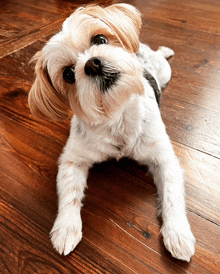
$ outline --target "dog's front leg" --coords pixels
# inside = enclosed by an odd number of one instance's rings
[[[88,169],[85,165],[80,165],[75,163],[68,159],[64,152],[60,159],[60,164],[57,179],[58,205],[58,214],[53,227],[51,231],[51,240],[54,247],[60,254],[68,255],[76,246],[80,241],[82,237],[82,224],[80,212],[81,208],[81,201],[84,195],[84,189],[86,185],[86,181],[87,177]]]
[[[172,256],[178,259],[187,261],[189,262],[191,257],[195,251],[195,239],[191,231],[189,223],[186,214],[185,198],[184,181],[182,171],[174,153],[171,147],[169,153],[168,149],[167,144],[162,151],[158,152],[158,156],[155,162],[150,163],[150,170],[153,174],[155,183],[157,187],[160,206],[160,212],[162,216],[163,223],[161,231],[163,238],[164,244],[167,250],[171,252]]]
[[[139,156],[139,162],[149,165],[149,170],[153,175],[155,184],[157,186],[160,208],[159,212],[162,216],[163,223],[161,231],[163,238],[164,244],[168,251],[170,251],[173,257],[181,260],[190,261],[191,256],[195,253],[195,239],[191,231],[189,223],[186,214],[185,197],[183,173],[174,152],[170,141],[164,129],[161,128],[158,135],[154,134],[150,139],[144,139],[141,146],[139,149],[138,157],[135,157],[137,161]]]

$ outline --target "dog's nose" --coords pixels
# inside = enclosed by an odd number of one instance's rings
[[[94,58],[90,58],[86,63],[84,69],[86,75],[91,76],[96,76],[101,74],[102,70],[102,63],[101,59],[97,57],[92,57]]]

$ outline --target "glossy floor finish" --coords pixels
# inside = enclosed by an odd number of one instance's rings
[[[157,204],[156,189],[150,175],[146,175],[146,169],[129,160],[112,161],[95,166],[90,172],[84,205],[82,212],[83,226],[83,239],[74,252],[66,257],[58,255],[52,247],[49,236],[57,211],[56,178],[58,157],[68,136],[69,122],[63,123],[39,122],[31,116],[27,101],[27,96],[34,78],[33,65],[28,64],[29,60],[60,27],[64,19],[79,5],[87,1],[1,0],[0,5],[0,182],[0,273],[53,273],[122,273],[126,274],[135,273],[220,273],[220,6],[218,0],[187,0],[183,1],[171,0],[148,0],[126,1],[140,9],[143,15],[143,26],[141,34],[141,41],[147,43],[154,49],[161,45],[167,46],[175,50],[175,56],[170,59],[173,72],[172,80],[163,93],[161,109],[162,115],[176,152],[185,171],[186,177],[186,199],[189,219],[194,234],[197,240],[196,253],[189,264],[173,259],[164,247],[160,233],[161,220],[157,218]],[[111,0],[100,3],[111,4]]]

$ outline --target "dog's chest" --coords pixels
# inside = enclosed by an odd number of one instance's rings
[[[142,131],[141,121],[138,120],[137,117],[133,117],[132,120],[129,116],[125,118],[118,124],[109,128],[108,134],[106,135],[107,139],[106,145],[108,148],[112,157],[116,157],[114,158],[119,159],[122,157],[130,155],[133,148],[138,141],[139,138]]]
[[[140,143],[143,136],[144,132],[146,132],[146,126],[144,122],[145,117],[143,109],[140,104],[135,103],[124,110],[118,118],[114,120],[106,120],[102,124],[92,125],[86,125],[81,121],[75,118],[72,125],[74,139],[78,146],[88,153],[85,155],[92,155],[94,162],[100,162],[105,160],[109,158],[114,158],[119,159],[123,157],[127,157],[131,156],[134,150]]]

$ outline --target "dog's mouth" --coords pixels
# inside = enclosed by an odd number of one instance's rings
[[[110,64],[103,60],[99,57],[94,57],[89,59],[86,63],[84,67],[84,70],[85,74],[94,80],[101,91],[104,93],[106,92],[115,85],[118,80],[120,76],[120,72],[116,69]]]

